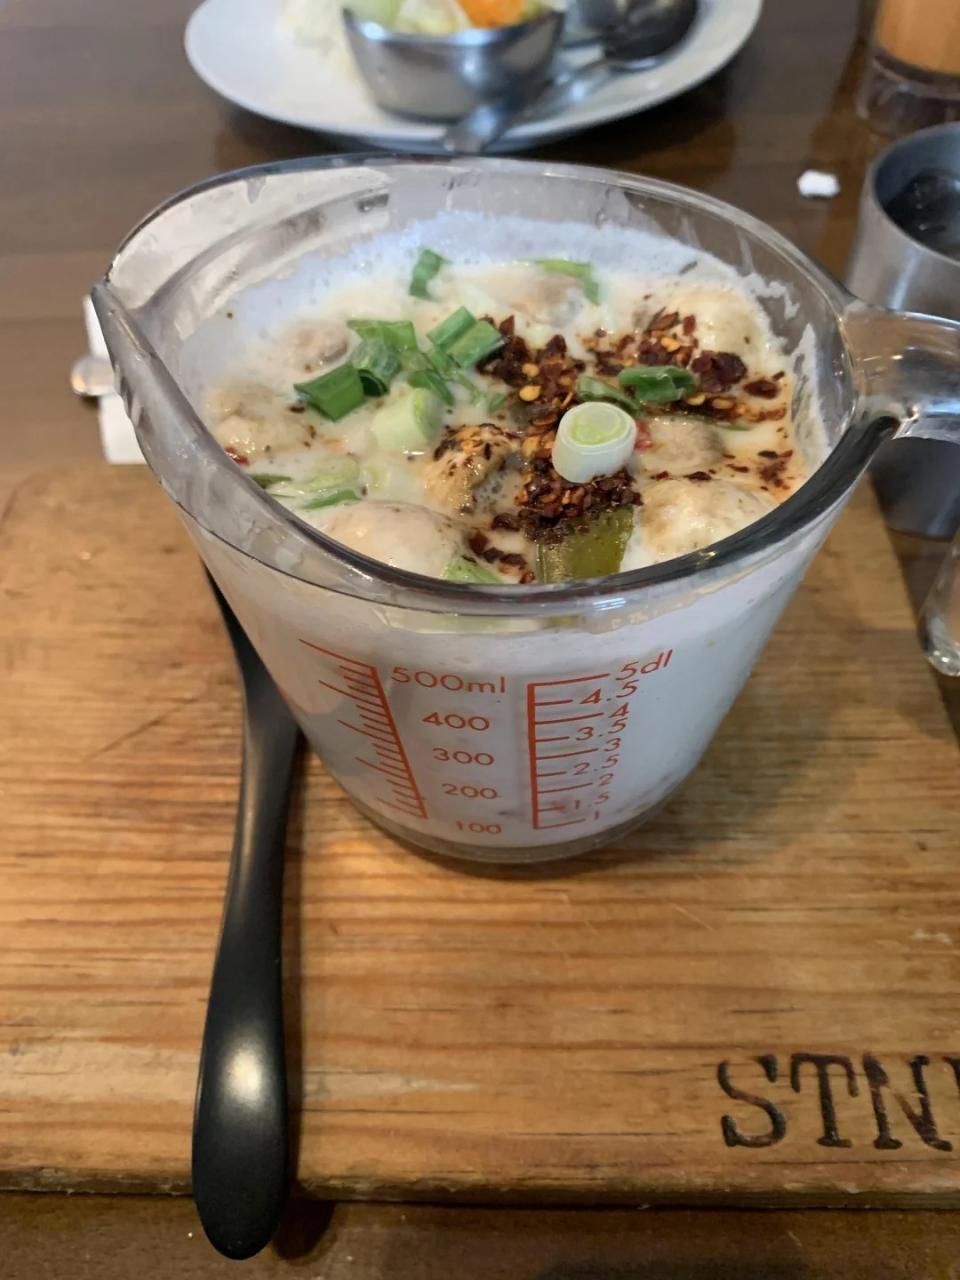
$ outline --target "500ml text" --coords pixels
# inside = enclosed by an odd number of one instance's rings
[[[844,1118],[853,1114],[847,1109],[858,1106],[871,1108],[875,1135],[871,1146],[882,1151],[897,1151],[905,1145],[903,1139],[922,1142],[926,1147],[943,1152],[952,1152],[954,1144],[940,1136],[930,1086],[936,1079],[939,1107],[960,1106],[960,1056],[919,1054],[888,1069],[874,1054],[863,1053],[857,1066],[846,1055],[823,1053],[794,1053],[782,1060],[774,1054],[763,1054],[749,1063],[734,1065],[725,1060],[717,1066],[717,1080],[726,1097],[740,1104],[736,1114],[721,1115],[721,1132],[727,1147],[766,1148],[789,1139],[787,1114],[775,1100],[784,1088],[809,1099],[818,1111],[818,1145],[829,1148],[850,1148],[854,1142],[844,1134]]]
[[[507,688],[506,679],[501,673],[486,679],[476,679],[453,672],[436,672],[429,670],[418,670],[414,671],[402,666],[395,666],[390,673],[391,679],[398,684],[414,684],[426,689],[441,689],[451,692],[461,692],[473,694],[504,694]]]

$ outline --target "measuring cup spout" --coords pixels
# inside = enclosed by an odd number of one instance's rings
[[[181,451],[186,442],[184,434],[190,437],[189,446],[196,447],[206,435],[187,398],[137,321],[107,281],[101,281],[92,288],[91,297],[117,377],[118,389],[131,420],[137,428],[139,442],[158,472],[163,475],[164,453]],[[164,431],[159,432],[153,427],[156,422],[164,422]]]
[[[862,418],[888,427],[891,419],[897,422],[895,438],[914,437],[960,443],[960,322],[911,313],[894,311],[853,300],[842,314],[841,323],[852,359]]]
[[[107,279],[93,287],[92,299],[117,376],[118,387],[145,458],[181,511],[195,521],[198,527],[280,571],[298,570],[302,577],[323,585],[350,587],[351,573],[340,566],[336,557],[316,545],[305,526],[301,528],[275,508],[260,488],[231,460],[203,424],[177,377],[161,356],[135,311],[131,310]]]

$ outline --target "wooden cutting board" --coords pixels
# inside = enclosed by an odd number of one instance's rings
[[[303,1097],[298,1179],[314,1195],[639,1202],[682,1200],[960,1203],[960,777],[957,747],[917,644],[897,566],[872,501],[862,493],[831,538],[696,776],[653,824],[607,852],[536,871],[459,870],[414,855],[361,819],[313,758],[305,763],[290,822],[286,956],[292,1054]],[[51,471],[18,492],[0,530],[0,727],[0,1184],[25,1187],[185,1189],[198,1047],[230,842],[239,750],[239,701],[227,643],[196,559],[167,502],[141,468]]]

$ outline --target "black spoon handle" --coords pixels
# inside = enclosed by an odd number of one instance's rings
[[[258,1252],[274,1234],[286,1199],[288,1183],[287,1095],[284,1044],[281,943],[283,864],[289,787],[298,733],[293,717],[234,619],[226,617],[244,680],[245,707],[243,761],[234,845],[203,1040],[194,1123],[192,1172],[195,1203],[207,1237],[221,1253],[240,1260]]]

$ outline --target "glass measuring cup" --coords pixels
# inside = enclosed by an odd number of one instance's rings
[[[330,771],[362,811],[388,830],[429,850],[481,860],[529,861],[575,854],[616,837],[656,810],[691,772],[741,686],[785,604],[877,446],[892,434],[956,440],[960,427],[960,324],[867,307],[766,226],[718,201],[663,183],[597,170],[509,161],[331,159],[260,167],[212,180],[162,205],[126,240],[93,298],[144,455],[180,511],[191,537]],[[705,550],[609,579],[520,589],[453,584],[397,570],[355,553],[296,520],[225,455],[196,414],[203,387],[244,341],[276,324],[348,254],[359,268],[375,264],[391,236],[465,255],[482,241],[501,258],[591,255],[599,266],[618,266],[639,231],[656,237],[689,266],[703,250],[733,267],[759,298],[794,367],[799,448],[826,457],[802,489],[762,520]]]

